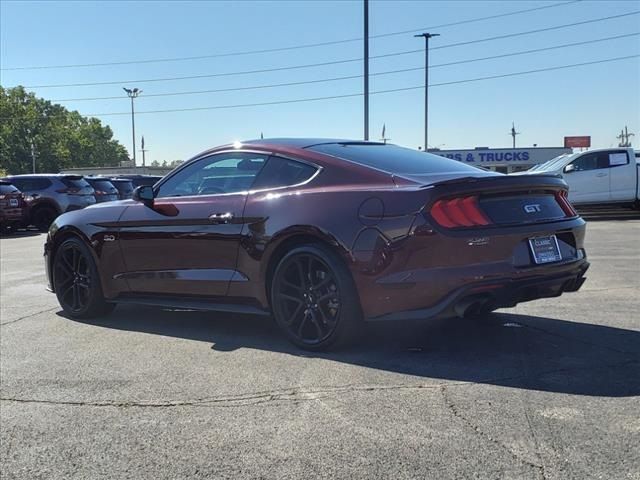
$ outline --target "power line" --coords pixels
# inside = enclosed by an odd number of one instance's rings
[[[72,87],[88,86],[111,85],[131,83],[143,83],[197,79],[231,76],[292,70],[356,62],[361,62],[362,58],[349,59],[332,61],[317,63],[254,70],[195,75],[188,76],[142,79],[79,83],[24,86],[27,88],[49,88]],[[632,15],[637,15],[640,11],[635,11],[627,13],[556,26],[540,29],[514,33],[496,37],[489,37],[470,41],[444,45],[432,49],[437,49],[448,48],[463,45],[513,37],[581,25],[609,20]],[[385,58],[425,51],[422,49],[411,50],[378,55],[369,57],[372,59]]]
[[[255,103],[186,108],[176,109],[154,110],[142,111],[136,113],[140,114],[146,114],[180,112],[210,110],[239,108],[308,102],[337,99],[362,96],[362,93],[328,96],[266,102]],[[577,67],[611,62],[640,57],[640,54],[604,59],[588,62],[550,67],[525,71],[489,76],[432,84],[429,87],[433,87],[465,83],[537,73]],[[381,94],[422,89],[424,85],[416,86],[374,91],[369,94]],[[131,112],[110,112],[102,113],[87,114],[84,116],[92,116],[97,117],[106,116],[129,115]]]
[[[47,69],[80,68],[121,65],[140,64],[186,61],[256,54],[273,53],[277,52],[318,47],[361,41],[361,37],[315,43],[256,50],[222,53],[205,55],[169,58],[136,60],[112,62],[77,64],[36,66],[28,66],[4,68],[0,69],[4,71]],[[444,28],[483,21],[558,7],[579,2],[583,0],[573,0],[563,2],[505,13],[437,25],[409,30],[391,32],[384,34],[373,35],[369,38],[382,38],[413,33],[430,29]]]
[[[146,94],[144,98],[151,97],[177,96],[210,93],[217,93],[252,90],[322,83],[345,80],[362,78],[362,75],[351,75],[344,76],[302,81],[229,88],[213,89],[190,91],[169,92],[152,94]],[[502,58],[552,50],[601,42],[630,37],[640,35],[640,31],[635,33],[624,34],[579,42],[570,43],[491,56],[464,60],[433,65],[429,68],[435,68]],[[110,100],[116,99],[121,100],[123,96],[109,96],[105,97],[89,97],[51,100],[52,102]],[[369,76],[378,76],[416,71],[425,69],[423,67],[407,68],[373,73]]]
[[[621,14],[595,19],[588,20],[562,25],[549,27],[510,34],[500,35],[501,36],[488,37],[483,39],[454,43],[431,48],[434,49],[449,48],[459,46],[509,38],[517,36],[539,33],[575,26],[624,17],[626,16],[637,15],[640,11],[634,11]]]

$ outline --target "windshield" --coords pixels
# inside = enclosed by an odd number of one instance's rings
[[[83,177],[73,176],[67,176],[60,179],[62,183],[66,186],[70,188],[79,189],[83,189],[91,186],[87,182]]]
[[[562,154],[562,155],[555,157],[548,161],[541,164],[535,166],[528,171],[550,171],[554,170],[561,164],[569,158],[573,154]]]
[[[0,183],[0,194],[5,195],[3,194],[18,193],[21,192],[13,185],[9,183]]]
[[[105,193],[116,193],[117,191],[113,184],[107,180],[97,180],[93,179],[90,181],[96,192],[96,193],[100,192]]]
[[[399,174],[426,174],[458,172],[478,173],[477,168],[452,159],[420,151],[387,144],[337,143],[322,144],[309,147],[309,149],[388,172]]]

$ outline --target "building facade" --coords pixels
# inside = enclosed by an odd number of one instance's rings
[[[543,163],[562,154],[572,153],[572,148],[556,147],[507,148],[498,149],[478,147],[474,149],[454,150],[448,150],[430,149],[428,152],[480,167],[503,173],[509,173],[526,170],[538,164]]]

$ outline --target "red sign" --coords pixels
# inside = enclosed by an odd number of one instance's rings
[[[564,136],[564,148],[587,148],[591,146],[591,136]]]

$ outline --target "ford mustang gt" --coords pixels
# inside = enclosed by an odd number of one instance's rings
[[[303,348],[322,350],[356,337],[363,320],[399,320],[479,316],[517,303],[579,290],[588,266],[583,245],[586,225],[567,200],[567,185],[557,176],[506,176],[431,154],[382,143],[319,139],[264,139],[214,148],[192,158],[152,186],[138,186],[132,199],[101,204],[63,214],[52,224],[44,249],[49,288],[54,291],[66,315],[76,318],[90,318],[107,314],[119,303],[271,315],[291,342]]]

